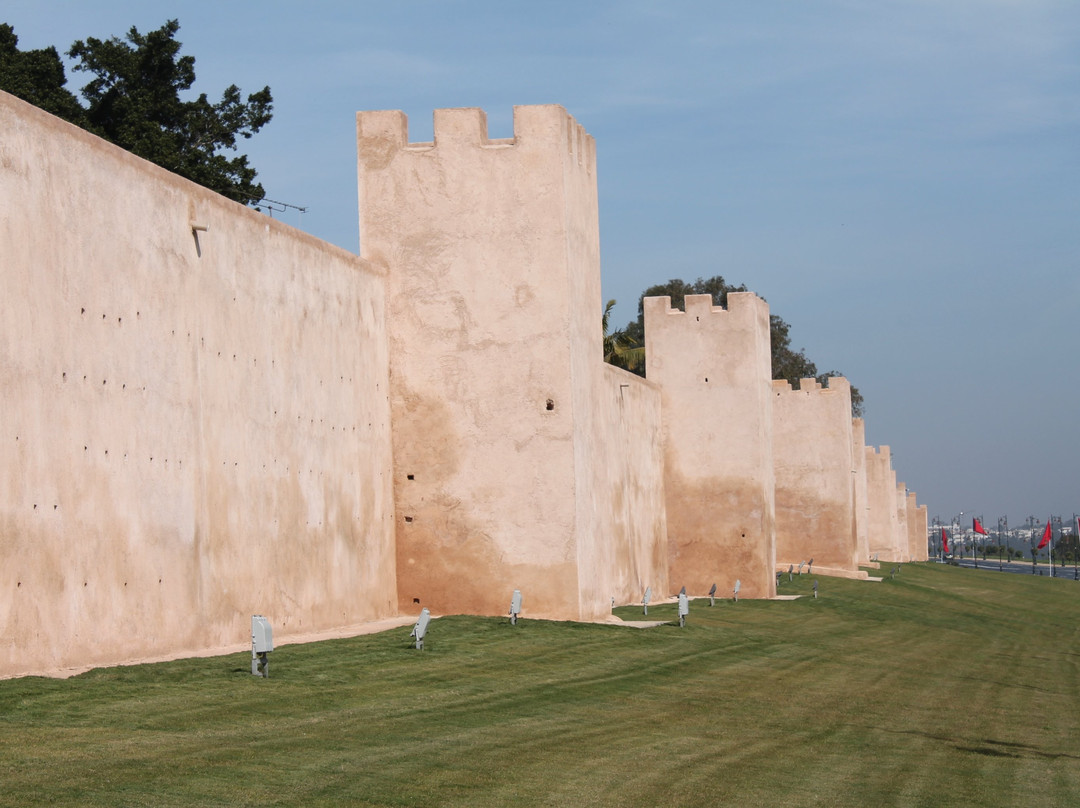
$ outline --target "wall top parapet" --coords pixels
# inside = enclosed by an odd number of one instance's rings
[[[646,318],[665,317],[686,318],[685,322],[700,322],[702,318],[710,316],[719,319],[729,316],[755,317],[763,312],[767,315],[768,307],[765,301],[752,292],[732,292],[727,295],[727,307],[714,306],[711,294],[686,295],[684,299],[685,311],[672,307],[670,296],[652,297],[644,297],[643,308]]]
[[[799,379],[798,388],[794,388],[787,380],[783,379],[772,380],[772,386],[774,391],[778,396],[783,395],[803,393],[804,394],[839,395],[850,394],[850,384],[846,378],[841,376],[833,376],[826,379],[827,383],[824,387],[816,378]]]
[[[361,162],[369,164],[387,162],[394,152],[423,153],[480,149],[488,151],[549,149],[554,145],[564,148],[568,155],[590,172],[594,169],[596,156],[595,141],[575,119],[560,105],[517,105],[513,107],[514,137],[490,139],[486,113],[481,108],[442,108],[433,111],[433,142],[408,142],[408,117],[401,110],[361,111],[356,114],[358,145]]]

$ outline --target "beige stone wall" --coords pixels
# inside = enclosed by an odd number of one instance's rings
[[[617,557],[612,524],[625,517],[625,506],[612,498],[604,472],[613,415],[602,351],[596,163],[593,139],[559,106],[515,107],[513,139],[488,140],[485,115],[477,109],[436,110],[433,143],[409,143],[406,117],[400,112],[358,113],[362,255],[387,271],[394,441],[399,594],[402,607],[504,614],[513,588],[522,590],[529,615],[584,618],[608,612],[611,598],[626,599],[632,592],[611,590],[624,574],[606,566]],[[663,514],[636,514],[643,535],[654,541]],[[656,467],[624,470],[627,481],[658,480]],[[635,396],[657,398],[635,385]],[[645,558],[655,556],[655,548],[640,549]]]
[[[277,637],[383,617],[396,611],[391,503],[387,347],[383,314],[383,281],[361,260],[189,183],[0,92],[0,436],[0,676],[243,643],[254,612],[269,616]],[[192,221],[209,226],[193,235]]]
[[[768,305],[751,293],[730,293],[727,309],[712,306],[711,295],[687,295],[685,312],[671,309],[669,297],[644,299],[647,377],[661,389],[664,432],[669,572],[672,590],[685,585],[690,594],[704,594],[714,582],[725,596],[740,579],[743,596],[760,598],[775,595],[775,548],[771,370]]]
[[[816,566],[854,571],[858,568],[859,553],[855,506],[856,487],[851,410],[850,384],[843,377],[833,377],[825,389],[814,379],[801,379],[797,391],[785,380],[774,381],[772,398],[777,563],[783,566],[813,559]]]
[[[908,515],[907,490],[906,485],[899,481],[896,485],[895,499],[896,519],[896,534],[894,538],[894,543],[896,556],[895,560],[907,562],[911,560],[909,546]]]
[[[907,527],[908,533],[907,540],[909,561],[928,561],[927,520],[927,511],[925,506],[918,506],[915,492],[908,492],[907,497]]]
[[[899,526],[897,517],[896,476],[891,464],[890,447],[882,445],[879,449],[867,446],[866,453],[868,503],[869,550],[871,558],[877,556],[880,561],[904,561],[904,554],[898,545]]]
[[[912,561],[925,561],[929,560],[928,519],[928,511],[926,505],[919,505],[916,510],[914,540],[916,543],[912,549]]]
[[[864,563],[870,560],[869,541],[869,504],[867,488],[867,467],[866,460],[865,427],[863,419],[857,418],[852,420],[852,455],[854,466],[854,502],[858,555],[859,562]]]

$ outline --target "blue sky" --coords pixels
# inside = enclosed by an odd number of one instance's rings
[[[763,295],[820,369],[840,369],[866,396],[867,443],[891,445],[897,474],[938,517],[980,513],[990,525],[1007,513],[1011,524],[1080,510],[1080,53],[1080,4],[1069,0],[912,0],[772,2],[410,2],[64,2],[7,0],[0,20],[13,24],[23,49],[123,34],[133,24],[143,32],[178,17],[184,52],[196,56],[197,89],[215,97],[231,82],[250,93],[269,83],[275,99],[275,120],[244,147],[270,197],[308,208],[278,217],[350,250],[358,250],[354,118],[358,109],[402,109],[409,115],[411,140],[430,140],[433,108],[475,106],[486,109],[492,137],[510,136],[513,104],[562,103],[597,140],[604,297],[618,299],[615,324],[634,318],[639,292],[668,278],[722,275]],[[83,74],[69,73],[70,88],[82,86]]]

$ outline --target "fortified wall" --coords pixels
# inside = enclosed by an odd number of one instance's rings
[[[854,438],[849,381],[834,376],[824,388],[813,378],[800,380],[797,391],[785,380],[773,380],[773,441],[775,482],[777,564],[785,566],[812,559],[816,568],[857,572],[860,559],[855,505],[857,472],[853,455]]]
[[[515,107],[513,138],[491,140],[480,110],[437,110],[433,143],[410,143],[404,114],[374,111],[357,115],[362,258],[347,253],[190,183],[0,92],[0,596],[0,677],[213,649],[244,642],[252,613],[267,615],[279,640],[420,610],[504,615],[513,589],[522,589],[527,616],[594,620],[652,587],[658,598],[678,591],[730,593],[738,579],[747,598],[775,594],[776,513],[793,514],[813,499],[814,526],[791,557],[918,557],[899,536],[900,509],[913,536],[926,511],[900,501],[888,451],[864,448],[861,420],[846,430],[835,404],[818,416],[776,416],[770,370],[769,307],[752,293],[730,294],[727,310],[691,295],[681,313],[665,298],[645,300],[648,381],[603,363],[595,143],[560,106]],[[844,518],[838,469],[845,452],[854,453],[853,513]],[[792,447],[784,432],[801,417],[813,448]],[[819,492],[797,480],[799,467],[819,478]]]
[[[668,296],[644,299],[647,377],[661,389],[663,423],[664,479],[667,507],[669,574],[673,588],[686,587],[691,594],[704,594],[715,582],[720,593],[730,593],[738,579],[745,597],[772,597],[775,593],[774,567],[776,562],[770,333],[768,305],[753,293],[730,293],[726,309],[712,305],[712,295],[687,295],[684,312],[672,308]]]
[[[0,452],[0,675],[125,660],[233,644],[248,634],[251,613],[270,614],[280,635],[319,630],[393,615],[398,601],[394,568],[387,340],[382,276],[366,262],[158,168],[6,94],[0,93]]]

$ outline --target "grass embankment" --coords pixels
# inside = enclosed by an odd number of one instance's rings
[[[425,652],[413,650],[407,627],[379,635],[281,648],[271,656],[271,680],[253,678],[248,654],[94,671],[68,680],[24,679],[0,682],[0,805],[320,805],[525,806],[792,805],[1073,806],[1080,804],[1080,712],[1076,609],[1080,583],[928,565],[905,565],[896,579],[873,583],[818,577],[821,597],[788,602],[694,601],[687,625],[641,630],[610,626],[456,617],[432,621]],[[812,577],[781,584],[781,592],[809,594]],[[653,605],[648,616],[676,620],[674,605]],[[640,606],[616,611],[638,619]]]

